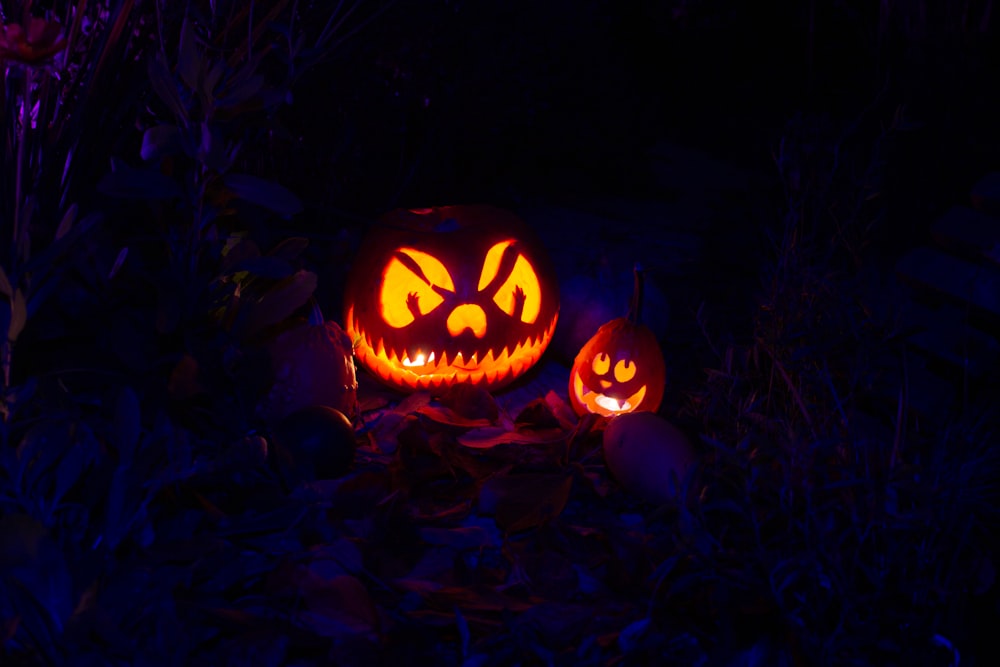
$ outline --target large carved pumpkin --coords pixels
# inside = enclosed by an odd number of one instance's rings
[[[666,371],[664,358],[658,340],[650,329],[638,321],[641,299],[641,273],[638,267],[635,271],[634,295],[629,315],[606,323],[585,343],[576,357],[570,372],[569,397],[575,411],[582,416],[588,412],[608,416],[637,411],[655,412],[659,407],[664,393]]]
[[[352,266],[345,294],[345,324],[360,363],[385,383],[404,391],[444,388],[460,382],[496,389],[510,382],[536,363],[551,340],[558,316],[558,287],[553,269],[541,244],[519,218],[508,212],[488,206],[450,206],[390,212],[367,236]]]

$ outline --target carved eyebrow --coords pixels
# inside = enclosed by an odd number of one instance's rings
[[[506,244],[503,250],[498,264],[496,270],[488,283],[484,285],[480,284],[479,291],[495,291],[510,275],[520,253],[518,249],[518,243],[514,240],[501,242]],[[494,244],[494,248],[500,244]],[[484,263],[484,274],[486,268]]]
[[[447,268],[436,258],[428,253],[405,247],[393,251],[393,258],[397,260],[408,270],[428,285],[436,292],[443,290],[454,293],[455,286]],[[441,275],[433,279],[427,276],[426,272],[418,258],[424,257],[424,263],[436,271],[440,269]]]
[[[423,269],[415,259],[403,249],[394,251],[393,256],[398,260],[409,270],[419,278],[429,285],[432,283],[427,277],[423,270]]]

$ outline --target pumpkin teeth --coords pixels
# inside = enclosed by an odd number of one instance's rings
[[[404,367],[411,368],[436,368],[435,359],[435,352],[430,352],[428,356],[422,352],[416,353],[416,359],[410,359],[409,354],[404,352],[401,362]]]
[[[538,361],[550,341],[556,326],[558,314],[552,317],[543,331],[527,335],[522,339],[497,351],[487,346],[476,345],[458,352],[439,350],[428,352],[422,361],[417,349],[409,346],[397,350],[389,348],[385,339],[365,330],[352,308],[344,319],[352,325],[352,336],[357,342],[355,350],[358,360],[384,382],[402,388],[429,390],[437,390],[458,382],[467,382],[482,386],[495,387],[505,384],[525,371]],[[629,398],[619,409],[637,406],[639,401]],[[590,392],[588,400],[593,400],[596,395]],[[407,349],[413,352],[412,360]],[[471,370],[461,368],[470,366]]]

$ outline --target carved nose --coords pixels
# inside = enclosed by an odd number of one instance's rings
[[[482,338],[486,333],[487,326],[486,315],[483,309],[479,306],[475,304],[462,304],[454,309],[447,319],[447,328],[452,337],[456,337],[466,329],[470,329],[476,338]]]
[[[602,389],[606,389],[610,387],[611,387],[612,383],[611,381],[605,380],[601,379],[603,380],[600,380],[600,385]]]

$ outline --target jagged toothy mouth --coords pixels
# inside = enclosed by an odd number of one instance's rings
[[[385,381],[400,387],[430,389],[457,382],[476,384],[489,388],[496,388],[514,379],[537,362],[551,339],[557,320],[557,315],[553,316],[548,326],[540,333],[529,335],[512,347],[506,346],[497,354],[491,349],[452,353],[445,350],[422,350],[415,352],[412,359],[407,351],[387,348],[384,339],[372,337],[354,317],[353,309],[348,312],[347,323],[350,335],[356,340],[354,352],[359,361],[375,375]]]
[[[611,416],[632,411],[640,405],[646,394],[646,385],[642,386],[634,393],[623,400],[620,400],[586,388],[579,373],[573,373],[573,393],[587,408],[590,412],[606,416]]]

